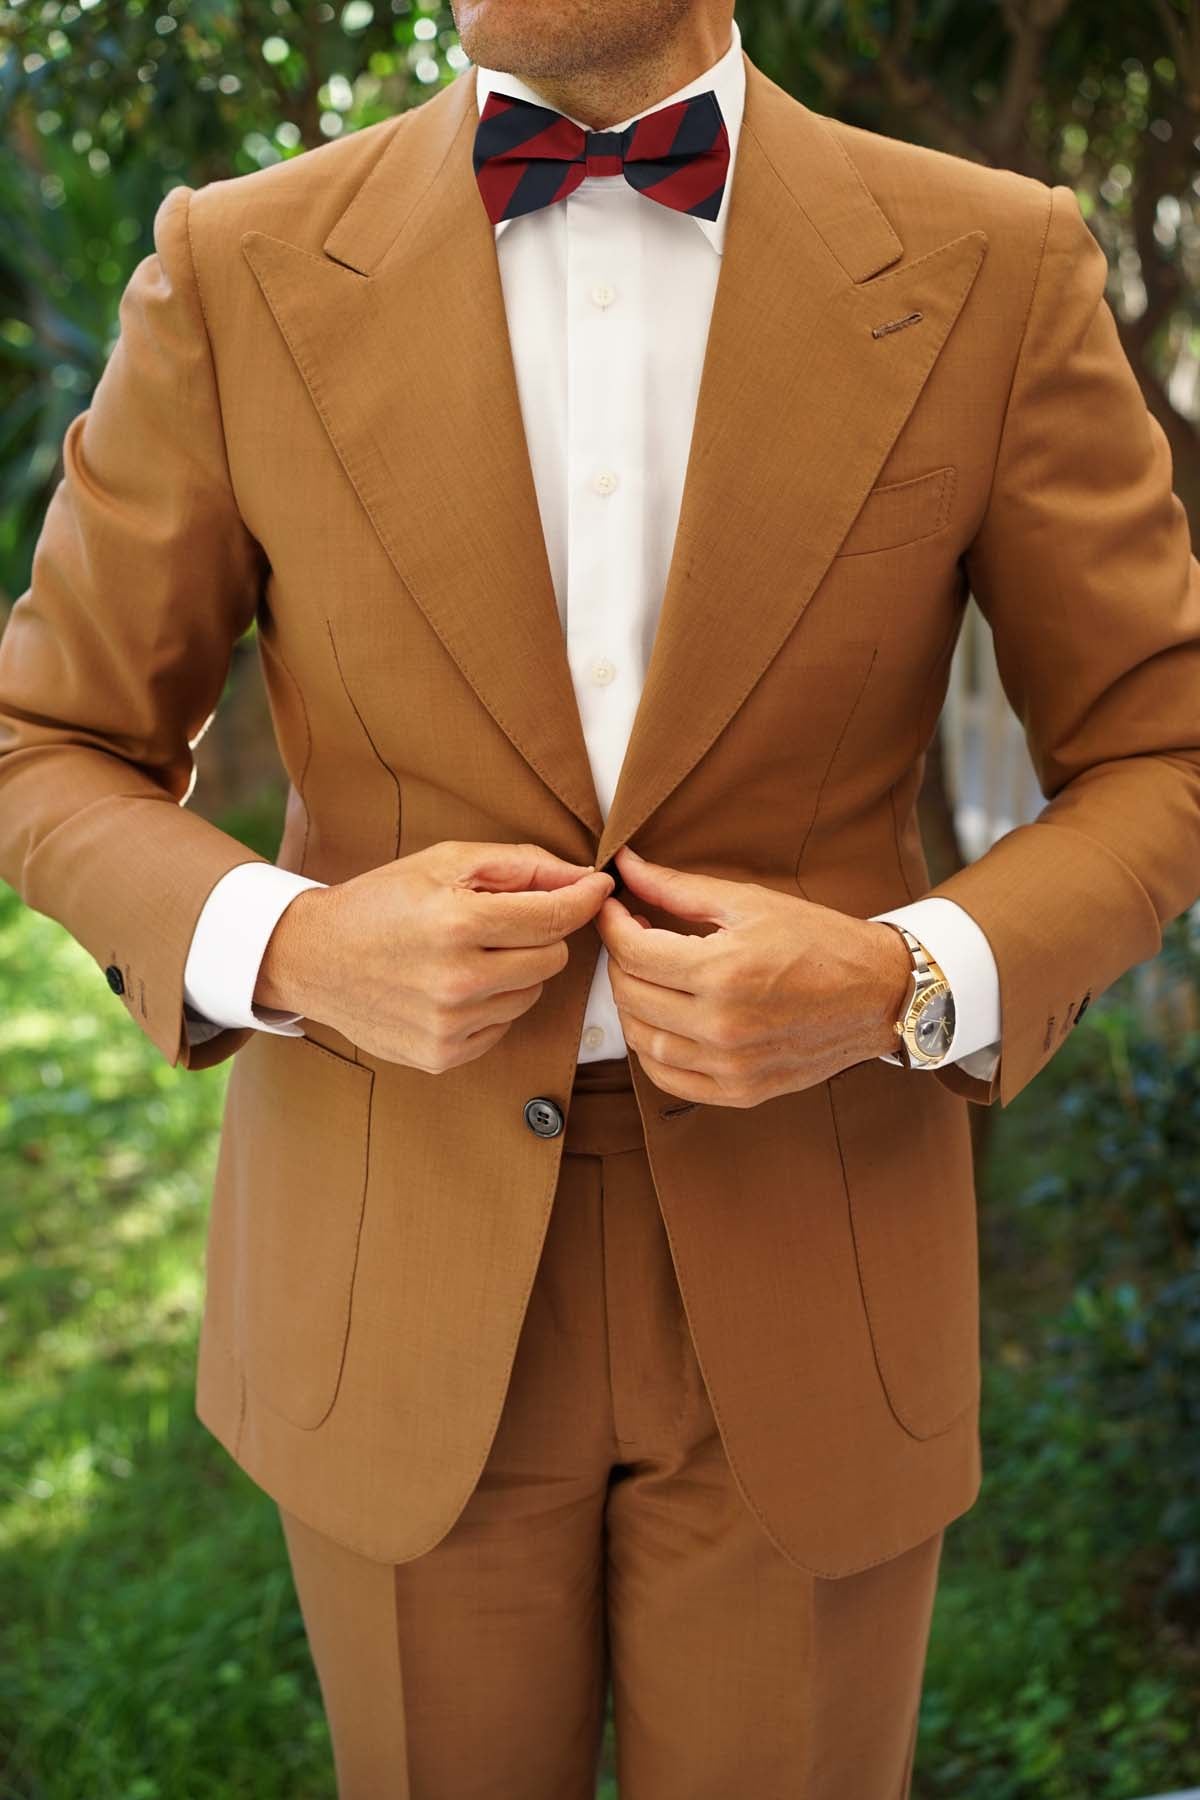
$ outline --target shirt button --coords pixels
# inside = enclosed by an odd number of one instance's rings
[[[616,667],[611,661],[605,658],[600,658],[593,664],[590,672],[593,683],[600,685],[606,685],[614,679],[616,672]]]
[[[608,470],[597,472],[594,478],[593,485],[596,492],[603,495],[611,493],[617,487],[617,477],[614,471]]]
[[[596,283],[591,290],[591,298],[594,304],[602,308],[609,306],[615,298],[615,288],[608,283]]]
[[[585,1029],[582,1036],[582,1044],[589,1049],[595,1049],[601,1046],[604,1040],[604,1029],[597,1026],[590,1026]]]

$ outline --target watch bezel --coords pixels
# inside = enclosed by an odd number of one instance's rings
[[[930,1005],[939,998],[948,997],[953,1007],[954,1001],[949,982],[939,970],[932,979],[921,984],[911,1000],[905,1013],[902,1034],[905,1044],[913,1060],[926,1064],[939,1064],[945,1060],[945,1051],[938,1055],[931,1056],[924,1052],[917,1041],[916,1033],[921,1020]]]

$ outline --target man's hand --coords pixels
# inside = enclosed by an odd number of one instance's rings
[[[713,922],[718,929],[702,935],[658,929],[612,896],[605,899],[595,921],[609,956],[609,975],[624,1035],[656,1086],[685,1099],[744,1108],[813,1085],[852,1064],[886,1053],[897,1045],[892,1027],[907,992],[912,960],[898,931],[884,922],[865,921],[764,887],[678,871],[643,860],[626,845],[614,859],[630,894],[686,920]]]
[[[372,1054],[435,1074],[484,1055],[540,997],[545,982],[568,964],[567,936],[588,922],[614,885],[610,875],[566,862],[536,845],[445,841],[335,885],[303,890],[284,910],[267,945],[254,997],[261,1004],[283,1008],[329,1024]]]

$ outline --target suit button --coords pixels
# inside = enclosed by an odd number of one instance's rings
[[[109,965],[105,970],[105,974],[108,984],[114,993],[119,995],[124,993],[125,985],[120,969],[115,965]]]
[[[1090,991],[1085,995],[1081,1001],[1073,1023],[1077,1026],[1088,1007],[1091,997]]]
[[[534,1133],[542,1137],[551,1138],[560,1134],[564,1127],[563,1113],[557,1104],[547,1098],[538,1096],[530,1099],[523,1108],[525,1122]]]

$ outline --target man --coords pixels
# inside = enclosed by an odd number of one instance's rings
[[[346,1796],[566,1800],[592,1793],[608,1681],[624,1800],[890,1800],[909,1791],[920,1684],[943,1530],[979,1492],[977,1243],[966,1101],[1010,1103],[1055,1053],[1088,1006],[1200,892],[1200,583],[1163,433],[1146,410],[1104,298],[1106,264],[1070,192],[835,123],[795,102],[745,57],[728,0],[611,0],[604,6],[462,0],[455,15],[471,69],[409,113],[259,174],[168,194],[122,303],[122,334],[89,410],[72,423],[32,574],[0,647],[0,873],[88,948],[133,1019],[172,1065],[198,1069],[233,1056],[214,1192],[197,1397],[199,1416],[279,1506]],[[914,807],[968,593],[987,615],[1049,804],[968,867],[930,890]],[[274,866],[188,810],[193,748],[218,700],[234,642],[254,618],[290,796]]]

